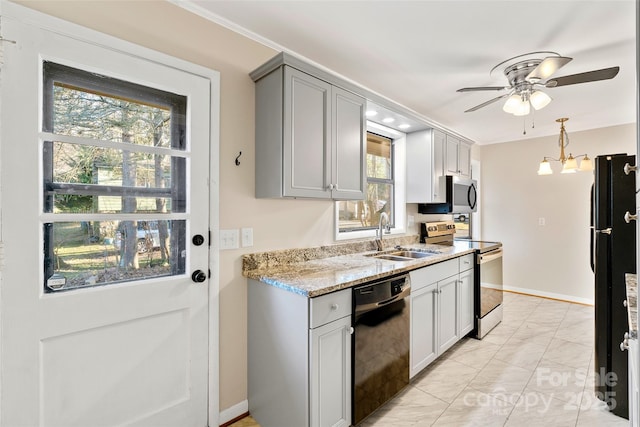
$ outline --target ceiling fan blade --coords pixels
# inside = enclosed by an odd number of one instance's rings
[[[459,89],[455,92],[463,92],[482,91],[498,91],[502,90],[507,89],[510,87],[500,86],[492,86],[490,87],[468,87]]]
[[[555,78],[546,82],[545,86],[549,88],[596,81],[611,79],[617,75],[619,71],[619,67],[614,67],[570,75]]]
[[[548,78],[551,76],[558,70],[572,60],[570,57],[552,56],[546,58],[533,70],[527,75],[525,79],[528,80],[540,81]]]
[[[472,112],[491,104],[510,95],[510,93],[508,93],[492,99],[476,106],[469,109],[465,111],[465,113],[470,112]]]

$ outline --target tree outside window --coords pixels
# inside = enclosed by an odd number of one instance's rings
[[[338,205],[339,233],[360,230],[374,229],[378,227],[380,215],[385,211],[389,216],[391,226],[395,223],[394,212],[394,178],[393,155],[393,140],[370,132],[367,135],[367,152],[366,163],[367,179],[365,199],[361,201],[339,201]]]

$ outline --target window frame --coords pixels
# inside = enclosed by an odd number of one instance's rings
[[[406,149],[406,134],[368,120],[366,131],[388,138],[392,140],[392,163],[391,168],[392,172],[394,189],[393,194],[393,209],[391,231],[391,235],[397,235],[406,233]],[[336,241],[376,237],[377,227],[371,228],[361,228],[348,231],[339,231],[339,203],[337,200],[334,204],[334,237]],[[372,182],[379,183],[388,181],[383,179],[372,178]],[[368,176],[366,184],[370,182]]]

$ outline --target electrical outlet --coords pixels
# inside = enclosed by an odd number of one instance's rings
[[[220,230],[220,249],[223,250],[231,249],[235,249],[239,248],[239,229],[231,229],[229,230]]]
[[[249,247],[253,246],[253,229],[251,228],[242,228],[241,231],[242,247]]]
[[[546,224],[546,219],[543,217],[539,217],[538,222],[539,226],[545,226]]]

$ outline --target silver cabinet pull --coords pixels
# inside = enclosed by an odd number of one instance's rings
[[[629,175],[629,173],[637,171],[637,168],[639,167],[635,166],[629,165],[629,163],[625,163],[623,170],[626,175]]]
[[[631,220],[636,221],[637,219],[637,214],[631,214],[629,213],[631,212],[627,211],[624,216],[624,219],[626,223],[630,223]]]

